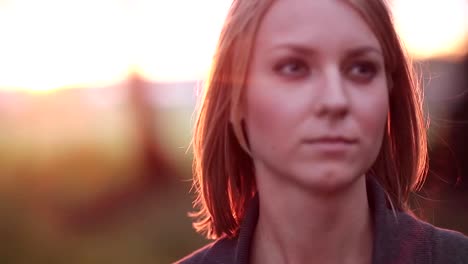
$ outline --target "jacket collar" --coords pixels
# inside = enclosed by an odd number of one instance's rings
[[[384,190],[373,177],[367,177],[366,181],[368,200],[373,222],[373,251],[372,264],[417,263],[424,263],[431,257],[427,255],[428,249],[428,238],[424,231],[422,224],[406,213],[399,211],[394,212],[388,208],[387,201]],[[244,219],[241,225],[235,248],[234,259],[234,264],[249,264],[251,244],[258,218],[259,206],[259,200],[258,195],[255,195],[250,202]]]

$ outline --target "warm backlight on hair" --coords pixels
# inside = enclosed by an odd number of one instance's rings
[[[179,81],[200,79],[204,77],[209,67],[216,42],[224,18],[232,0],[66,0],[43,0],[39,1],[23,0],[0,1],[0,89],[20,89],[41,92],[70,87],[97,87],[117,82],[127,76],[127,72],[136,70],[147,78],[159,81]],[[453,56],[466,52],[467,36],[467,0],[393,0],[398,28],[409,50],[418,58],[427,58],[437,56]]]
[[[406,48],[418,59],[441,58],[459,58],[468,52],[468,1],[464,0],[393,0],[393,8],[395,17],[395,21],[399,32],[405,43]]]

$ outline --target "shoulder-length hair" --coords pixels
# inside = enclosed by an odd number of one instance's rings
[[[241,99],[244,92],[249,64],[257,31],[262,19],[274,0],[234,0],[228,14],[220,36],[210,73],[204,87],[197,115],[193,139],[194,160],[193,164],[194,182],[197,197],[194,203],[198,210],[190,215],[195,218],[194,227],[198,231],[213,239],[223,236],[232,237],[236,235],[244,215],[247,204],[256,191],[253,167],[241,118]],[[378,39],[383,50],[389,93],[389,110],[385,133],[380,153],[369,171],[383,187],[390,203],[396,210],[408,210],[408,199],[411,192],[421,184],[426,173],[427,154],[426,129],[422,107],[422,95],[410,62],[403,49],[393,25],[389,10],[383,0],[344,0],[365,19]]]

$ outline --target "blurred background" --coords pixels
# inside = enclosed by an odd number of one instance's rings
[[[83,264],[106,263],[171,263],[208,242],[193,231],[187,213],[192,209],[190,140],[198,88],[208,70],[219,32],[231,1],[227,0],[0,0],[0,263],[70,263]],[[468,233],[468,136],[468,65],[468,2],[464,0],[392,0],[392,5],[398,30],[420,73],[425,89],[425,107],[431,120],[430,135],[430,175],[424,187],[412,200],[416,212],[430,223]]]

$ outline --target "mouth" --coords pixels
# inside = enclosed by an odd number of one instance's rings
[[[354,146],[358,144],[358,140],[357,138],[337,136],[338,137],[333,137],[327,136],[329,137],[321,137],[305,139],[303,143],[305,147],[310,148],[315,152],[316,151],[323,154],[336,156],[337,155],[341,156],[350,151],[354,148]]]
[[[346,144],[355,144],[359,141],[356,138],[340,136],[328,136],[326,137],[319,137],[306,139],[305,138],[304,143],[311,144]]]

